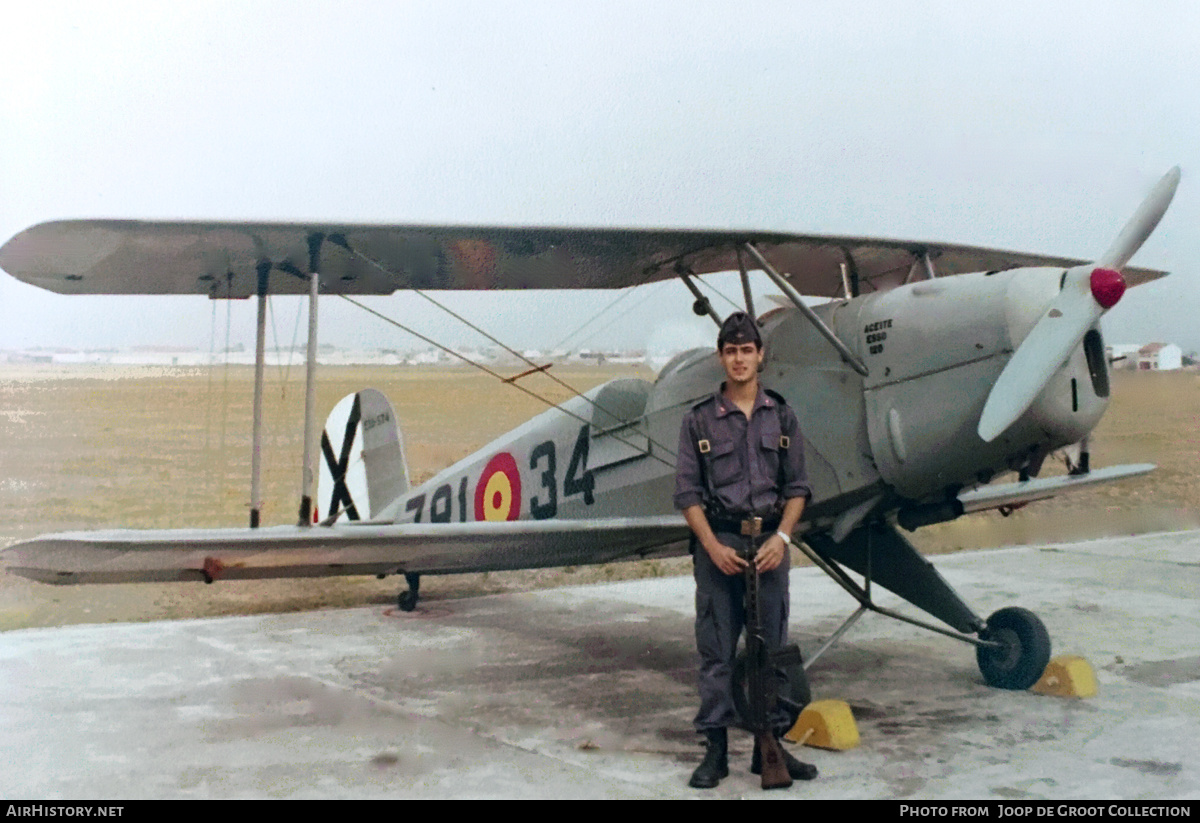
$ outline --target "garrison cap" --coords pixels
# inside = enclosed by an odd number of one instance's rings
[[[722,324],[718,337],[717,344],[718,351],[722,350],[726,344],[731,343],[738,345],[746,343],[755,343],[760,349],[762,345],[761,336],[756,322],[745,312],[738,311],[730,314]]]

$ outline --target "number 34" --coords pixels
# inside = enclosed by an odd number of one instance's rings
[[[541,470],[541,484],[536,495],[530,498],[530,512],[536,520],[556,517],[558,500],[556,471],[557,467],[556,448],[553,441],[546,441],[537,445],[530,453],[530,469]],[[589,443],[588,428],[586,424],[581,427],[575,442],[563,486],[564,497],[582,494],[586,506],[594,503],[594,475],[587,467]]]

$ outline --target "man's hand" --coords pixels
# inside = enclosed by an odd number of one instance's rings
[[[713,531],[701,506],[696,505],[687,508],[683,512],[685,519],[692,530],[701,546],[721,572],[727,575],[738,574],[749,565],[736,551],[720,542]]]
[[[715,565],[725,574],[730,576],[741,573],[750,564],[733,549],[719,542],[715,541],[713,545],[704,547]]]
[[[772,534],[758,549],[754,557],[756,569],[761,573],[769,572],[780,566],[786,555],[787,547],[782,538],[777,534]]]

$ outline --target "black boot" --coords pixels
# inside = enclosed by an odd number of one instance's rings
[[[702,763],[696,768],[692,775],[688,785],[693,788],[706,789],[716,787],[721,779],[728,776],[728,757],[727,732],[725,728],[711,729],[706,732],[707,742],[707,751]]]
[[[780,746],[789,776],[794,780],[814,780],[818,775],[818,770],[814,765],[802,762],[791,755],[782,745]],[[750,769],[752,774],[760,775],[762,770],[760,749],[756,740],[753,751]]]

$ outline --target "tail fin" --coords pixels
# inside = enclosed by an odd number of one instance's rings
[[[375,389],[364,389],[341,400],[330,413],[321,440],[322,456],[317,496],[318,506],[314,516],[317,521],[338,520],[343,514],[350,520],[368,520],[410,488],[402,438],[393,408],[387,398]]]

